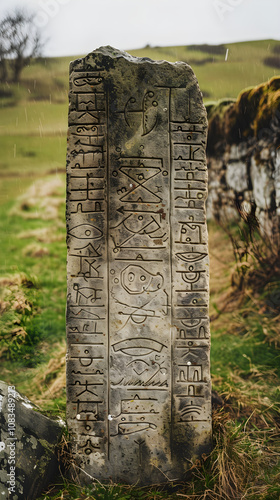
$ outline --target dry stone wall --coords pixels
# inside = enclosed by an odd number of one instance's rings
[[[276,148],[275,143],[253,140],[227,146],[223,152],[217,151],[217,156],[208,156],[209,192],[207,203],[207,219],[213,218],[225,222],[239,216],[236,206],[248,213],[253,209],[260,224],[261,231],[271,236],[279,230],[280,212],[280,150]]]
[[[230,219],[238,216],[237,207],[244,212],[244,216],[252,211],[254,216],[258,219],[261,231],[269,236],[273,236],[279,234],[280,206],[280,194],[279,190],[280,166],[280,78],[276,76],[267,82],[241,92],[236,101],[228,99],[219,102],[215,105],[209,103],[208,110],[209,125],[208,132],[207,157],[209,177],[209,195],[207,203],[207,218],[213,217],[225,223]]]

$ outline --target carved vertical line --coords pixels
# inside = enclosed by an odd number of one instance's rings
[[[172,159],[171,131],[171,93],[173,89],[169,88],[169,95],[168,130],[169,137],[168,146],[169,151],[168,152],[170,179],[169,184],[169,235],[170,247],[169,256],[170,278],[170,345],[171,343],[170,350],[170,387],[171,391],[170,398],[170,443],[171,461],[173,458],[173,427],[174,423],[173,404],[173,357],[174,353],[173,344],[173,287],[173,264],[172,260],[173,250],[172,229],[173,225],[173,198],[172,194],[173,184],[173,175],[172,168],[173,164]]]
[[[107,176],[106,183],[107,213],[107,225],[106,229],[107,237],[106,248],[107,270],[107,417],[106,415],[107,421],[106,425],[107,429],[107,454],[108,462],[110,459],[110,422],[109,418],[110,412],[110,302],[109,279],[110,274],[109,243],[109,238],[110,206],[110,165],[109,158],[110,160],[109,151],[109,92],[107,88],[106,93],[106,159],[106,174]]]

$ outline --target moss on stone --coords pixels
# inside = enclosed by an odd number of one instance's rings
[[[231,99],[224,99],[214,103],[209,103],[206,107],[208,118],[208,142],[207,149],[210,154],[214,151],[216,144],[224,141],[224,127],[223,118],[231,107],[234,106],[235,100]]]
[[[275,117],[280,117],[280,77],[275,77],[267,82],[254,87],[248,88],[241,92],[235,102],[227,100],[221,101],[214,106],[210,106],[208,110],[209,131],[208,132],[208,151],[211,155],[218,143],[229,144],[237,144],[252,137],[258,138],[261,134],[262,130],[270,128],[272,122]]]

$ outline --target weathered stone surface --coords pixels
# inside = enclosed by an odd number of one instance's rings
[[[0,432],[0,458],[1,462],[0,481],[0,499],[23,500],[35,500],[54,478],[55,473],[59,471],[55,451],[62,432],[64,424],[61,420],[52,420],[38,412],[37,408],[26,398],[22,396],[15,390],[14,386],[9,386],[0,380]]]
[[[92,477],[142,483],[161,482],[171,479],[182,479],[192,459],[209,450],[211,437],[211,399],[209,366],[208,259],[205,202],[207,191],[207,175],[205,149],[207,124],[206,115],[197,81],[190,67],[186,64],[135,58],[109,47],[102,47],[84,58],[73,62],[70,69],[70,89],[67,202],[68,286],[67,325],[68,347],[67,362],[68,424],[78,471],[83,470]]]
[[[235,190],[236,192],[240,192],[245,191],[248,189],[247,166],[245,162],[237,161],[228,164],[226,172],[226,179],[228,187]]]
[[[273,171],[270,164],[266,161],[261,163],[256,161],[253,156],[251,163],[251,171],[252,187],[253,197],[258,208],[258,209],[267,210],[271,209],[272,199],[272,195],[275,190],[274,183],[273,175]]]

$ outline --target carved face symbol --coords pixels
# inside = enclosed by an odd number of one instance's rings
[[[159,290],[162,286],[163,282],[163,278],[161,274],[154,275],[150,273],[141,266],[134,265],[130,265],[122,271],[121,276],[121,282],[123,287],[128,293],[133,294],[141,294],[145,292],[153,292]]]

